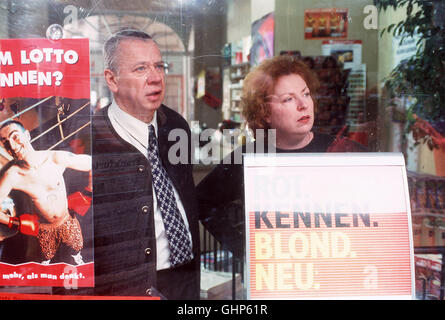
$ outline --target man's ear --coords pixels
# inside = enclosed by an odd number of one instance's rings
[[[109,88],[112,93],[116,93],[118,89],[117,79],[117,75],[112,71],[109,69],[105,69],[104,72],[104,76],[107,84]]]

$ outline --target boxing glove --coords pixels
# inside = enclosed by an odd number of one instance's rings
[[[91,191],[84,190],[83,192],[78,191],[68,196],[68,208],[73,211],[82,216],[84,216],[91,206],[92,197],[91,192]]]
[[[38,218],[36,215],[28,214],[23,214],[19,217],[10,217],[9,221],[8,226],[11,229],[15,227],[18,228],[19,232],[24,234],[26,235],[37,236],[39,231],[39,225]]]

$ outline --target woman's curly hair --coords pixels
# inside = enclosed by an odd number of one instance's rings
[[[244,81],[241,99],[242,113],[247,122],[249,128],[253,130],[254,134],[257,129],[270,129],[266,120],[270,115],[270,108],[268,104],[268,96],[273,94],[276,83],[281,76],[295,74],[301,76],[306,83],[310,91],[315,107],[316,103],[315,96],[320,85],[317,75],[302,61],[287,55],[281,55],[265,60],[248,74]]]

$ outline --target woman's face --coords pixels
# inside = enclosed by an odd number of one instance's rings
[[[281,76],[278,80],[274,89],[273,94],[269,96],[270,116],[266,119],[271,129],[276,129],[277,146],[285,144],[289,146],[289,143],[294,144],[303,139],[311,132],[314,121],[314,103],[307,85],[301,76],[294,74]]]

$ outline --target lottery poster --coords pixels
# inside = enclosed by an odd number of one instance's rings
[[[43,288],[56,287],[74,288],[94,286],[94,271],[91,200],[92,196],[91,174],[90,91],[89,40],[85,39],[6,39],[0,41],[0,234],[0,291],[46,293]]]

